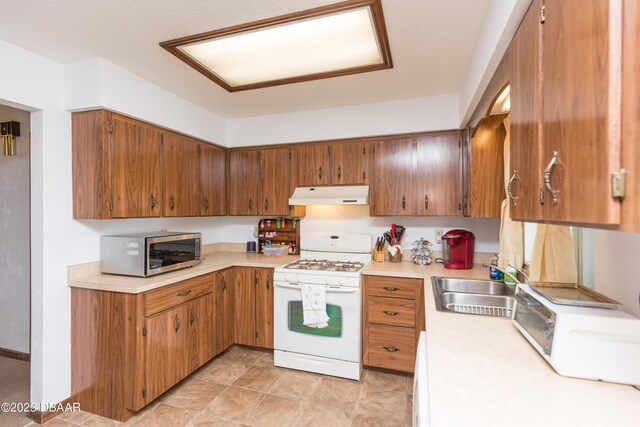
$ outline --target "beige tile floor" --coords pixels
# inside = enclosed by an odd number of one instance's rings
[[[30,374],[30,363],[0,356],[0,402],[17,403],[22,403],[29,402]],[[8,412],[0,412],[0,427],[21,427],[30,424],[31,420],[26,417],[26,413]]]
[[[411,426],[412,378],[365,369],[360,382],[274,367],[272,353],[234,346],[191,375],[123,425],[136,427],[183,426],[302,426],[306,427],[319,426]],[[123,424],[81,411],[63,414],[44,424],[48,427],[103,426],[118,426]]]

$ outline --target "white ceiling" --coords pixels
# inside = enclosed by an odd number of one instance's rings
[[[0,38],[63,64],[67,64],[100,56],[128,70],[225,118],[235,118],[394,100],[458,92],[462,89],[472,55],[490,0],[382,0],[394,69],[241,92],[229,93],[171,55],[157,44],[162,41],[338,2],[338,0],[134,0],[59,0],[53,1],[31,0],[0,0]]]

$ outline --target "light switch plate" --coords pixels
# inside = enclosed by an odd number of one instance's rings
[[[441,228],[436,228],[435,231],[435,243],[437,244],[441,244],[442,242],[442,237],[444,233],[443,229]]]

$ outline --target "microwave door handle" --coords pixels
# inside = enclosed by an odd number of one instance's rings
[[[333,288],[325,286],[327,293],[357,293],[359,289],[357,288]],[[292,284],[274,283],[274,286],[287,289],[301,290],[301,286],[298,284]],[[324,286],[323,284],[319,286]]]
[[[531,307],[540,307],[542,304],[533,297],[525,293],[518,293],[514,295],[514,296],[517,301],[522,304]]]

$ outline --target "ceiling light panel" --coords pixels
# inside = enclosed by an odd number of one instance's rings
[[[163,47],[229,91],[236,91],[376,70],[392,67],[382,12],[379,0],[346,2],[231,28],[161,43]]]

